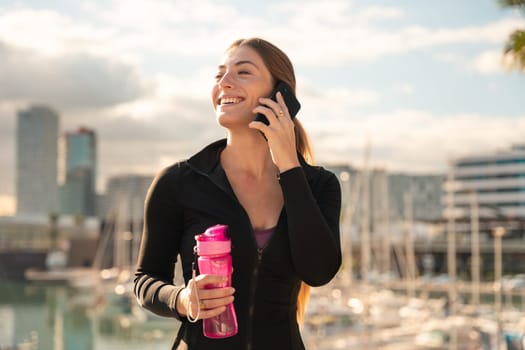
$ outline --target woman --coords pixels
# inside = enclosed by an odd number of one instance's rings
[[[178,319],[182,322],[173,349],[234,349],[304,349],[298,322],[304,311],[308,286],[320,286],[330,281],[338,271],[341,261],[339,226],[341,194],[338,179],[325,169],[307,164],[304,156],[311,159],[306,135],[298,120],[291,118],[281,95],[277,94],[277,102],[267,98],[277,81],[284,81],[295,91],[295,77],[292,63],[281,50],[265,40],[254,38],[235,41],[226,51],[223,61],[219,66],[212,93],[212,102],[219,124],[227,130],[227,138],[213,143],[188,159],[165,169],[156,177],[146,198],[145,225],[140,251],[134,290],[140,304],[157,314]],[[222,283],[221,276],[200,275],[191,281],[195,235],[216,224],[228,224],[232,243],[233,272],[232,287],[204,289],[205,285]],[[203,336],[201,320],[192,324],[187,317],[197,315],[197,305],[200,305],[199,320],[216,316],[232,301],[235,307],[239,328],[237,335],[222,339],[210,339]],[[179,254],[186,286],[173,286],[174,270]],[[270,124],[253,121],[255,113],[265,114]]]

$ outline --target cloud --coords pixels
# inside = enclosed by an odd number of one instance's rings
[[[362,17],[369,21],[395,20],[401,19],[404,15],[404,11],[399,8],[391,7],[376,5],[371,6],[367,7],[359,13],[358,17]]]
[[[15,6],[3,11],[0,15],[0,40],[9,45],[19,48],[24,48],[39,54],[47,56],[58,56],[75,52],[88,52],[92,54],[101,54],[111,52],[116,34],[114,29],[110,27],[102,27],[69,17],[55,10],[45,9],[38,10],[25,7]]]
[[[3,73],[0,77],[0,101],[18,100],[25,101],[39,101],[52,104],[60,108],[75,107],[79,108],[108,106],[135,99],[147,92],[151,85],[140,74],[135,67],[106,58],[83,53],[66,54],[58,57],[47,57],[28,49],[19,49],[0,42],[0,69]]]
[[[419,110],[395,110],[388,112],[358,116],[348,115],[326,123],[322,120],[309,119],[303,123],[312,136],[315,149],[325,162],[344,162],[360,165],[364,156],[364,146],[369,141],[371,145],[371,163],[383,166],[391,171],[408,170],[419,172],[440,172],[444,173],[449,159],[475,153],[492,152],[502,147],[507,147],[522,140],[525,127],[525,116],[512,118],[499,115],[483,116],[476,114],[461,114],[437,115]]]
[[[328,105],[331,110],[335,106],[346,108],[357,106],[362,106],[371,105],[380,101],[381,94],[377,91],[371,89],[345,88],[326,88],[322,89],[315,86],[312,82],[305,79],[301,79],[301,87],[298,93],[308,106],[309,107],[313,105],[322,105],[325,111]]]
[[[218,57],[228,43],[238,37],[240,32],[244,36],[261,35],[285,47],[297,64],[316,66],[335,64],[343,65],[376,60],[387,55],[395,55],[426,48],[461,44],[502,43],[514,28],[525,26],[525,20],[515,17],[511,17],[475,26],[431,28],[416,23],[410,24],[398,20],[404,16],[404,10],[398,7],[372,6],[360,8],[353,6],[352,2],[341,0],[317,2],[292,1],[270,5],[271,9],[280,16],[262,16],[257,11],[249,12],[230,3],[200,2],[198,9],[191,0],[176,1],[154,0],[148,2],[116,0],[104,5],[93,4],[84,6],[85,13],[96,17],[90,25],[51,10],[12,9],[0,17],[0,40],[48,54],[57,54],[74,51],[138,61],[147,53],[157,55],[175,55],[207,59]],[[286,17],[287,21],[283,24],[281,17]],[[12,28],[20,29],[13,34]],[[235,23],[229,20],[237,17]]]
[[[404,83],[394,86],[394,90],[404,95],[412,95],[415,91],[414,85],[409,83]]]
[[[332,64],[345,65],[371,61],[390,55],[396,55],[433,47],[441,47],[460,44],[501,43],[517,27],[523,27],[525,22],[522,18],[510,17],[474,26],[432,28],[416,23],[409,24],[398,20],[404,16],[404,12],[401,8],[371,6],[360,9],[352,7],[351,1],[336,1],[302,4],[296,9],[293,2],[285,5],[289,9],[287,35],[275,33],[274,38],[282,37],[286,47],[292,48],[293,57],[302,64],[316,66]],[[286,42],[286,37],[290,38],[307,37],[307,45],[303,42]]]
[[[484,75],[496,74],[506,72],[506,67],[509,66],[511,61],[509,57],[503,55],[502,49],[497,50],[492,50],[486,51],[482,53],[475,57],[470,68]]]
[[[436,60],[458,66],[469,72],[476,72],[485,76],[504,73],[507,73],[512,61],[512,59],[508,56],[503,55],[503,51],[501,47],[500,48],[487,50],[480,53],[472,57],[451,52],[440,53],[435,55]]]

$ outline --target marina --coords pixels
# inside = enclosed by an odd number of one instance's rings
[[[455,314],[451,313],[451,303],[447,298],[449,285],[439,285],[420,282],[409,288],[404,281],[384,281],[380,284],[349,282],[340,276],[328,285],[313,289],[304,324],[302,328],[304,340],[308,350],[363,349],[510,349],[523,349],[523,330],[525,326],[524,299],[525,289],[520,287],[510,292],[505,292],[501,309],[498,314],[495,303],[497,290],[483,286],[479,305],[473,305],[470,286],[458,284],[458,299],[455,306]],[[100,350],[113,349],[168,349],[180,324],[176,320],[159,317],[139,307],[132,294],[130,283],[121,283],[117,279],[103,280],[95,285],[81,285],[60,280],[39,280],[23,282],[4,282],[0,294],[0,349]]]
[[[343,187],[343,203],[341,225],[343,264],[335,278],[323,287],[313,288],[302,328],[303,339],[308,350],[363,349],[406,350],[416,349],[479,350],[523,350],[525,326],[525,275],[513,272],[519,271],[525,244],[522,238],[501,239],[503,235],[490,240],[479,238],[479,232],[465,235],[452,235],[454,220],[440,224],[433,234],[416,234],[422,227],[411,216],[413,203],[409,195],[405,196],[406,219],[397,223],[371,220],[371,213],[380,211],[369,202],[359,200],[368,196],[366,167],[350,180],[343,172],[339,173]],[[125,203],[116,204],[112,217],[107,217],[98,234],[94,223],[88,226],[75,222],[65,228],[59,220],[51,220],[22,231],[19,224],[11,220],[0,246],[4,258],[2,288],[0,292],[0,349],[64,350],[161,349],[169,348],[180,325],[176,320],[156,316],[138,305],[132,292],[132,280],[141,229],[141,216],[128,217]],[[17,250],[26,263],[13,264]],[[13,278],[5,278],[15,270],[22,270]],[[48,234],[54,231],[59,232],[54,237]]]

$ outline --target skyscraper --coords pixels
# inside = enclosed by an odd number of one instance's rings
[[[96,167],[97,163],[96,150],[96,135],[94,131],[81,126],[77,131],[65,133],[63,140],[63,153],[60,155],[63,157],[62,172],[61,177],[64,181],[60,191],[60,205],[62,214],[91,216],[95,215],[96,191]]]
[[[40,105],[33,105],[27,109],[18,111],[17,116],[17,146],[16,167],[17,215],[30,215],[34,214],[47,215],[58,210],[57,157],[57,142],[59,126],[59,118],[58,113],[46,106]]]

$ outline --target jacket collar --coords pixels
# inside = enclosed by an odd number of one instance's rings
[[[197,171],[208,175],[208,176],[214,173],[217,174],[218,168],[220,168],[219,173],[223,172],[220,163],[220,155],[222,151],[226,146],[227,139],[221,139],[210,144],[188,159],[188,164]],[[308,180],[311,180],[316,174],[316,167],[308,164],[302,155],[298,153],[298,158],[301,166]]]

